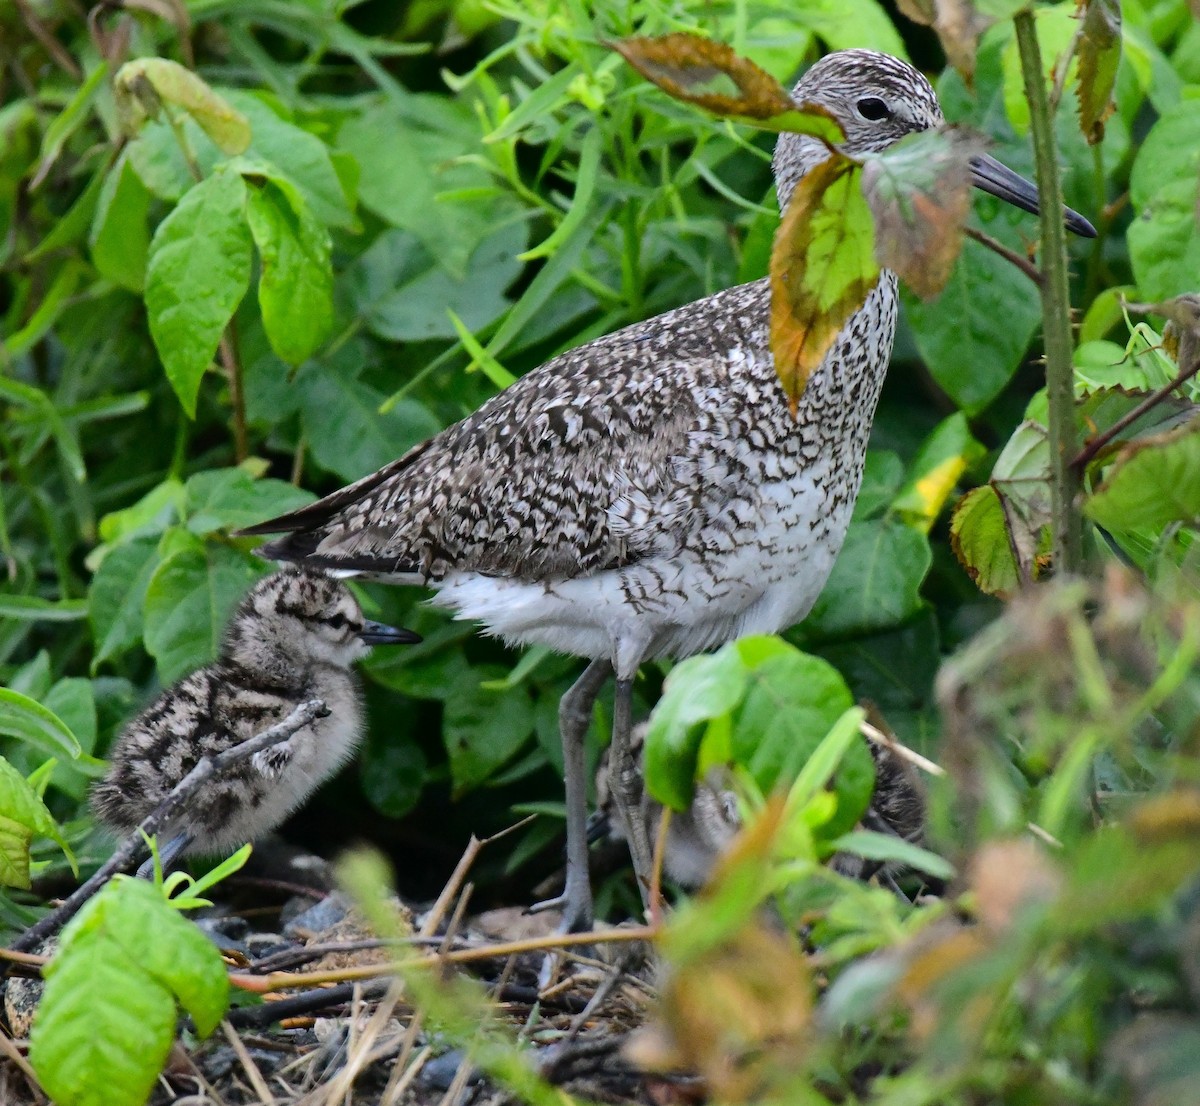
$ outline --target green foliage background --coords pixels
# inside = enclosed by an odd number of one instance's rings
[[[769,138],[706,119],[646,85],[604,43],[619,36],[691,30],[724,40],[784,81],[825,50],[865,45],[909,57],[936,76],[942,65],[935,38],[871,0],[781,4],[695,0],[365,3],[198,0],[161,19],[144,12],[99,15],[90,28],[77,9],[48,2],[0,12],[0,34],[15,45],[0,67],[0,493],[0,549],[8,573],[0,603],[0,673],[8,687],[53,711],[85,754],[36,782],[85,859],[97,853],[82,802],[88,775],[123,722],[164,684],[210,658],[231,604],[265,566],[230,531],[372,472],[556,352],[764,272],[777,215],[769,177]],[[1039,388],[1037,292],[1021,272],[969,241],[948,289],[930,304],[908,298],[852,529],[826,592],[791,640],[836,667],[857,699],[872,702],[906,743],[929,752],[940,730],[931,694],[940,660],[998,614],[953,555],[946,514],[961,490],[984,483]],[[419,591],[370,588],[372,615],[420,630],[423,646],[378,654],[366,665],[372,725],[361,759],[296,830],[328,848],[354,834],[390,847],[414,888],[438,886],[463,837],[505,825],[515,802],[543,809],[561,800],[555,709],[578,664],[534,650],[520,657],[423,607]],[[1114,114],[1098,147],[1085,143],[1069,91],[1057,112],[1067,202],[1096,221],[1100,237],[1072,243],[1074,303],[1082,310],[1080,374],[1093,385],[1154,386],[1172,374],[1147,328],[1131,337],[1114,293],[1159,300],[1200,284],[1200,242],[1193,211],[1200,140],[1200,30],[1183,0],[1127,0]],[[936,79],[946,115],[993,136],[997,156],[1029,175],[1028,122],[1011,28],[1002,23],[984,37],[973,90],[951,69]],[[112,83],[124,61],[159,55],[196,72],[245,119],[228,131],[174,105],[143,119],[154,98],[127,73],[123,98]],[[1122,542],[1143,567],[1189,559],[1185,501]],[[982,196],[975,224],[1017,251],[1036,239],[1034,219]],[[1047,59],[1058,57],[1074,35],[1073,2],[1040,6],[1038,27]],[[554,819],[543,819],[498,866],[554,865]],[[2,751],[27,776],[48,750],[13,739]],[[657,698],[662,672],[649,667],[638,686],[644,714]],[[43,840],[38,858],[62,864]]]

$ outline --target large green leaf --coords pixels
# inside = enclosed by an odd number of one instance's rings
[[[70,858],[70,851],[54,819],[39,795],[25,778],[4,758],[0,756],[0,885],[28,889],[30,885],[30,843],[35,835],[49,837],[60,844]]]
[[[455,160],[477,152],[479,138],[475,122],[465,105],[430,96],[412,96],[402,105],[392,101],[354,116],[338,133],[338,147],[352,154],[361,168],[360,199],[363,205],[394,226],[412,231],[446,270],[461,280],[466,274],[471,253],[496,225],[502,209],[510,209],[510,201],[485,194],[491,181],[480,167]],[[439,200],[440,194],[468,189],[474,190],[470,200]]]
[[[318,464],[346,480],[355,480],[400,456],[410,448],[438,432],[442,427],[425,407],[413,400],[403,400],[390,407],[385,415],[378,411],[386,396],[380,391],[329,364],[309,362],[297,374],[295,386],[301,397],[302,418],[309,446]]]
[[[167,903],[160,889],[152,883],[119,876],[94,897],[63,931],[60,948],[46,970],[47,984],[31,1033],[30,1062],[46,1090],[60,1106],[141,1106],[147,1100],[174,1040],[177,1002],[187,1010],[201,1035],[208,1036],[219,1022],[228,1004],[228,980],[217,948]]]
[[[258,95],[247,91],[229,89],[222,92],[250,120],[252,136],[249,152],[261,158],[282,172],[300,191],[309,209],[318,222],[326,226],[353,229],[356,221],[327,145],[315,134],[282,117]]]
[[[1186,100],[1162,115],[1139,149],[1130,177],[1130,198],[1137,216],[1128,229],[1129,253],[1140,295],[1148,301],[1162,301],[1179,294],[1196,290],[1200,268],[1200,236],[1196,208],[1197,182],[1200,177],[1200,114],[1195,100]]]
[[[92,260],[100,273],[120,286],[139,292],[144,288],[150,240],[148,225],[150,194],[125,155],[122,155],[106,176],[93,219],[89,238]]]
[[[8,688],[0,688],[0,733],[10,736],[27,743],[51,756],[76,759],[81,751],[79,741],[62,720],[51,710],[27,696]]]
[[[473,251],[467,271],[460,279],[444,269],[430,251],[410,231],[390,230],[381,234],[348,274],[357,309],[372,333],[392,341],[414,341],[454,337],[456,333],[448,311],[453,311],[470,331],[479,330],[499,317],[510,302],[504,292],[523,268],[516,255],[524,249],[528,232],[524,224],[509,224],[483,240]]]
[[[258,296],[266,333],[276,354],[285,361],[296,366],[309,357],[329,333],[333,318],[333,281],[330,234],[313,216],[300,191],[288,183],[267,179],[260,182],[248,181],[246,216],[260,256]]]
[[[906,525],[897,516],[889,515],[883,518],[853,521],[828,582],[803,625],[803,634],[831,637],[889,629],[912,617],[922,607],[919,590],[931,564],[932,556],[927,535]]]
[[[161,679],[167,683],[212,660],[215,655],[230,613],[237,602],[263,571],[262,563],[226,545],[192,539],[158,565],[147,588],[144,607],[146,649],[156,660]]]
[[[234,530],[253,524],[272,514],[279,514],[294,510],[313,502],[315,495],[284,481],[270,478],[255,480],[242,468],[228,468],[195,473],[185,484],[185,507],[187,514],[187,530],[201,536],[217,530]]]
[[[186,412],[194,416],[201,379],[212,361],[225,328],[249,286],[252,250],[251,237],[245,221],[246,186],[239,174],[226,170],[214,173],[187,192],[173,212],[159,225],[150,247],[145,294],[151,333],[168,377]]]
[[[519,687],[503,692],[485,689],[482,684],[490,679],[503,675],[503,671],[472,668],[466,672],[444,704],[443,719],[443,736],[449,759],[454,791],[460,793],[482,784],[510,760],[532,735],[534,722],[533,705],[527,688]]]
[[[1130,443],[1120,451],[1101,484],[1085,503],[1086,514],[1109,530],[1126,531],[1144,528],[1159,528],[1173,521],[1192,523],[1200,518],[1200,423],[1194,421],[1178,429]]]
[[[91,663],[93,673],[106,660],[119,656],[140,642],[143,634],[143,609],[147,588],[158,565],[157,542],[154,538],[140,538],[118,545],[109,552],[96,571],[89,588],[88,611],[95,647]]]
[[[762,661],[749,669],[746,694],[732,719],[731,749],[733,762],[747,769],[763,792],[791,785],[843,714],[853,706],[853,698],[841,675],[828,662],[793,649]],[[857,736],[845,742],[844,753],[835,761],[834,788],[838,798],[838,806],[823,833],[830,837],[850,830],[867,807],[874,785],[873,761],[864,740]]]

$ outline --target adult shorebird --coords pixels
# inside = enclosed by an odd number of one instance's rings
[[[209,780],[166,829],[168,837],[160,852],[164,866],[186,851],[208,854],[229,851],[274,829],[352,754],[363,728],[359,686],[350,666],[375,644],[417,642],[416,634],[365,620],[356,600],[343,583],[318,571],[290,566],[259,581],[244,598],[229,622],[217,661],[189,675],[167,690],[125,728],[110,753],[111,769],[92,791],[92,806],[102,822],[125,833],[137,826],[205,755],[219,754],[283,720],[301,703],[318,697],[330,712],[235,768]]]
[[[842,544],[861,479],[869,431],[891,350],[897,310],[897,278],[886,270],[808,382],[793,419],[778,381],[768,343],[769,286],[764,279],[713,295],[571,350],[531,372],[466,418],[379,471],[312,505],[244,531],[287,535],[263,546],[263,556],[437,589],[434,602],[516,644],[538,643],[592,660],[560,705],[566,783],[568,872],[563,901],[567,928],[582,928],[591,921],[587,863],[584,737],[595,695],[615,669],[614,789],[638,875],[644,883],[651,867],[635,764],[629,749],[632,679],[645,659],[694,654],[745,634],[778,632],[802,618],[817,599]],[[824,106],[842,125],[851,156],[882,150],[909,133],[938,126],[943,118],[933,89],[922,75],[900,59],[864,49],[832,54],[814,65],[794,89],[794,100]],[[829,155],[817,139],[784,133],[777,143],[774,165],[779,202],[785,206],[799,180]],[[1038,210],[1034,186],[985,155],[975,164],[975,184],[1029,211]],[[1067,224],[1086,234],[1087,221],[1068,211]]]

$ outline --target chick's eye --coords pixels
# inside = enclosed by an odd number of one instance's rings
[[[345,626],[347,622],[347,618],[344,614],[338,613],[328,618],[327,623],[331,628],[339,629]]]
[[[868,97],[859,100],[856,105],[858,113],[865,119],[872,121],[880,121],[891,117],[892,111],[882,99],[875,97]]]

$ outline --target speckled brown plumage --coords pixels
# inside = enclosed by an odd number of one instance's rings
[[[360,734],[362,718],[358,684],[350,666],[369,650],[368,640],[416,641],[416,635],[365,622],[358,604],[345,585],[319,572],[291,566],[259,581],[238,606],[227,627],[217,660],[176,683],[127,725],[110,752],[110,771],[92,790],[92,806],[101,822],[126,833],[151,812],[204,756],[221,753],[281,721],[306,699],[322,699],[330,711],[279,744],[207,782],[162,836],[189,836],[194,851],[215,853],[234,848],[274,828],[352,753]]]

